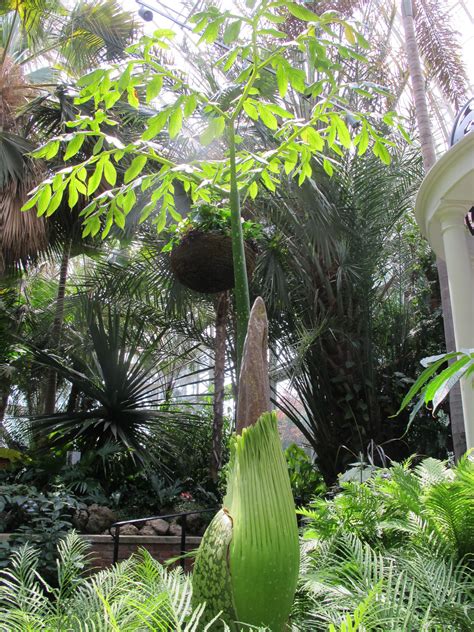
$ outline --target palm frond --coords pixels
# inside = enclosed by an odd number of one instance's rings
[[[455,32],[450,23],[450,17],[446,8],[436,0],[416,0],[414,4],[416,9],[414,15],[418,46],[430,76],[436,79],[446,101],[452,103],[456,108],[460,108],[467,99],[467,76],[465,67],[462,61],[461,48],[457,41]]]
[[[107,61],[112,62],[122,57],[127,46],[131,43],[136,32],[136,26],[132,14],[123,10],[122,6],[115,0],[84,0],[75,4],[59,37],[61,53],[75,73],[79,75],[86,69]]]

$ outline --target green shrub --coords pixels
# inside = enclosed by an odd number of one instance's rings
[[[212,622],[206,627],[201,625],[205,604],[191,611],[191,580],[181,569],[166,570],[143,549],[138,554],[112,568],[88,577],[84,575],[87,558],[87,545],[74,532],[58,545],[58,564],[55,588],[37,573],[40,554],[33,547],[25,545],[13,555],[11,568],[2,572],[0,578],[0,609],[1,629],[7,632],[17,632],[21,630],[57,630],[73,632],[105,632],[110,630],[134,632],[153,630],[160,632],[203,632],[207,630],[230,630]]]
[[[286,448],[285,455],[287,462],[291,485],[295,502],[299,505],[305,506],[315,497],[320,496],[326,492],[326,486],[322,476],[307,454],[304,449],[293,443]]]
[[[311,509],[302,512],[309,522],[304,533],[303,556],[299,595],[296,602],[294,616],[298,630],[374,630],[438,630],[467,631],[472,629],[474,621],[472,565],[474,561],[474,463],[466,456],[452,470],[436,459],[426,459],[414,468],[408,463],[380,471],[365,483],[347,482],[333,500],[314,500]]]
[[[16,550],[26,543],[34,543],[41,551],[39,566],[40,570],[48,577],[55,571],[56,563],[56,548],[59,541],[73,528],[72,519],[74,512],[84,506],[75,496],[62,492],[52,492],[44,493],[40,492],[33,486],[21,484],[0,485],[0,532],[7,532],[11,534],[9,542],[3,542],[0,554],[0,566],[5,566],[8,562],[8,557],[12,551]]]

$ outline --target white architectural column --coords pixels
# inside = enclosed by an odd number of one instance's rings
[[[468,234],[464,222],[464,218],[472,203],[454,200],[442,200],[437,215],[440,223],[445,259],[447,265],[455,335],[457,350],[473,348],[474,330],[474,317],[473,268],[468,239],[472,239]],[[461,379],[461,387],[466,435],[466,441],[468,449],[474,446],[474,378]]]

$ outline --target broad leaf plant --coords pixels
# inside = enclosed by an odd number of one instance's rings
[[[124,229],[127,215],[144,195],[148,199],[141,210],[139,222],[152,221],[160,232],[170,223],[182,220],[175,207],[176,184],[180,183],[193,203],[228,200],[230,206],[234,263],[238,358],[241,354],[247,329],[249,302],[240,209],[243,201],[254,199],[262,189],[275,191],[284,177],[296,178],[299,184],[312,176],[312,160],[319,159],[329,175],[343,151],[356,151],[360,156],[369,149],[385,163],[390,163],[389,142],[371,116],[350,108],[353,93],[367,97],[385,89],[375,84],[338,83],[335,79],[338,65],[332,52],[365,63],[363,52],[369,45],[362,35],[332,10],[319,16],[300,4],[278,0],[246,0],[245,15],[211,6],[192,16],[198,47],[225,50],[216,65],[225,77],[232,75],[232,80],[219,95],[210,97],[192,85],[184,69],[178,70],[164,55],[176,33],[163,28],[143,37],[128,49],[129,60],[95,70],[78,81],[81,91],[76,103],[94,102],[93,116],[80,116],[69,124],[72,132],[52,139],[33,153],[38,159],[53,159],[62,147],[66,163],[77,155],[88,135],[94,137],[95,143],[92,155],[77,164],[65,166],[35,189],[23,210],[35,207],[38,214],[49,216],[55,212],[66,195],[72,209],[80,194],[90,196],[90,202],[83,210],[84,236],[100,234],[105,239],[114,224]],[[226,148],[221,157],[198,159],[182,164],[169,159],[163,138],[173,140],[191,133],[197,119],[207,122],[199,141],[205,146],[218,141]],[[157,108],[156,114],[149,118],[140,137],[126,145],[110,134],[110,128],[117,125],[112,108],[120,100],[127,100],[131,108],[138,109],[146,104]],[[246,127],[264,125],[273,134],[274,146],[261,150],[247,149],[242,142]],[[290,39],[282,27],[290,14],[308,25],[296,38]],[[303,94],[311,105],[305,117],[292,106],[291,93]],[[268,96],[260,90],[261,80],[269,77],[276,83],[276,94]],[[383,118],[385,129],[395,125],[404,133],[394,112],[389,112]],[[104,180],[108,189],[95,195]]]

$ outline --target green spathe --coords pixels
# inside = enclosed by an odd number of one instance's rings
[[[228,488],[222,509],[212,522],[204,536],[196,560],[193,583],[195,602],[206,601],[209,618],[222,611],[224,620],[230,617],[239,623],[239,630],[242,623],[267,627],[274,632],[285,630],[295,593],[299,566],[298,529],[286,462],[283,456],[275,414],[265,412],[255,424],[243,430],[242,435],[234,437],[228,477]]]

